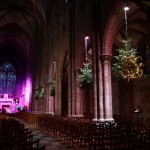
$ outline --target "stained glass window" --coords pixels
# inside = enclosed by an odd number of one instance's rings
[[[2,71],[0,71],[0,93],[3,93],[5,89],[6,85],[6,73]]]
[[[15,93],[16,79],[16,73],[15,69],[11,63],[9,62],[4,62],[0,68],[0,95],[7,93],[8,95],[12,97]]]

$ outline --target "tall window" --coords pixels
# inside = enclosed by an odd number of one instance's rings
[[[11,63],[9,62],[4,62],[0,68],[0,95],[2,95],[6,93],[7,93],[9,97],[11,97],[15,94],[16,78],[16,73],[15,69]]]

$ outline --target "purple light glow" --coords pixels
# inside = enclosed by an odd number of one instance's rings
[[[31,101],[31,96],[32,86],[30,78],[27,78],[26,82],[25,95],[25,103],[24,101],[25,105],[26,107],[27,105],[27,109],[29,109],[30,99]]]

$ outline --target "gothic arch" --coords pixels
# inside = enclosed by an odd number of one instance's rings
[[[107,22],[104,34],[103,43],[103,54],[111,55],[112,51],[111,53],[113,43],[114,41],[114,39],[118,31],[124,20],[124,14],[123,10],[124,2],[122,1],[118,2],[117,2]]]

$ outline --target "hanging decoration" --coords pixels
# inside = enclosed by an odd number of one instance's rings
[[[112,69],[114,74],[119,77],[127,80],[128,82],[131,79],[137,78],[141,78],[143,74],[143,70],[141,69],[143,65],[141,62],[142,58],[139,56],[137,56],[137,49],[131,47],[131,39],[127,38],[128,34],[127,33],[127,18],[126,11],[130,9],[127,6],[124,8],[125,12],[125,17],[126,33],[126,39],[121,41],[123,42],[123,47],[118,49],[117,50],[119,54],[118,56],[114,56],[116,63],[114,63]]]
[[[55,96],[55,81],[52,81],[50,84],[50,96]]]
[[[129,81],[131,79],[137,78],[141,78],[143,74],[143,70],[140,68],[144,65],[143,64],[139,62],[143,59],[139,56],[137,56],[137,54],[136,49],[132,48],[131,47],[131,40],[129,39],[126,40],[123,40],[124,46],[123,48],[120,48],[117,50],[119,54],[118,56],[114,56],[116,60],[116,63],[113,64],[113,68],[112,68],[115,75],[124,79],[127,79]]]
[[[40,90],[39,97],[42,99],[44,99],[44,86],[40,86]]]
[[[79,86],[83,89],[91,89],[93,85],[92,73],[92,69],[89,68],[89,63],[83,63],[84,67],[83,69],[80,69],[81,74],[79,76]]]
[[[35,100],[38,100],[39,99],[38,92],[38,88],[34,89],[34,96]]]
[[[93,85],[92,73],[92,69],[89,68],[90,63],[87,63],[88,57],[87,59],[88,48],[88,44],[89,36],[87,36],[83,39],[86,40],[84,42],[85,46],[84,44],[85,48],[85,57],[86,63],[83,63],[84,68],[82,69],[80,69],[79,80],[79,86],[83,89],[91,89]]]

